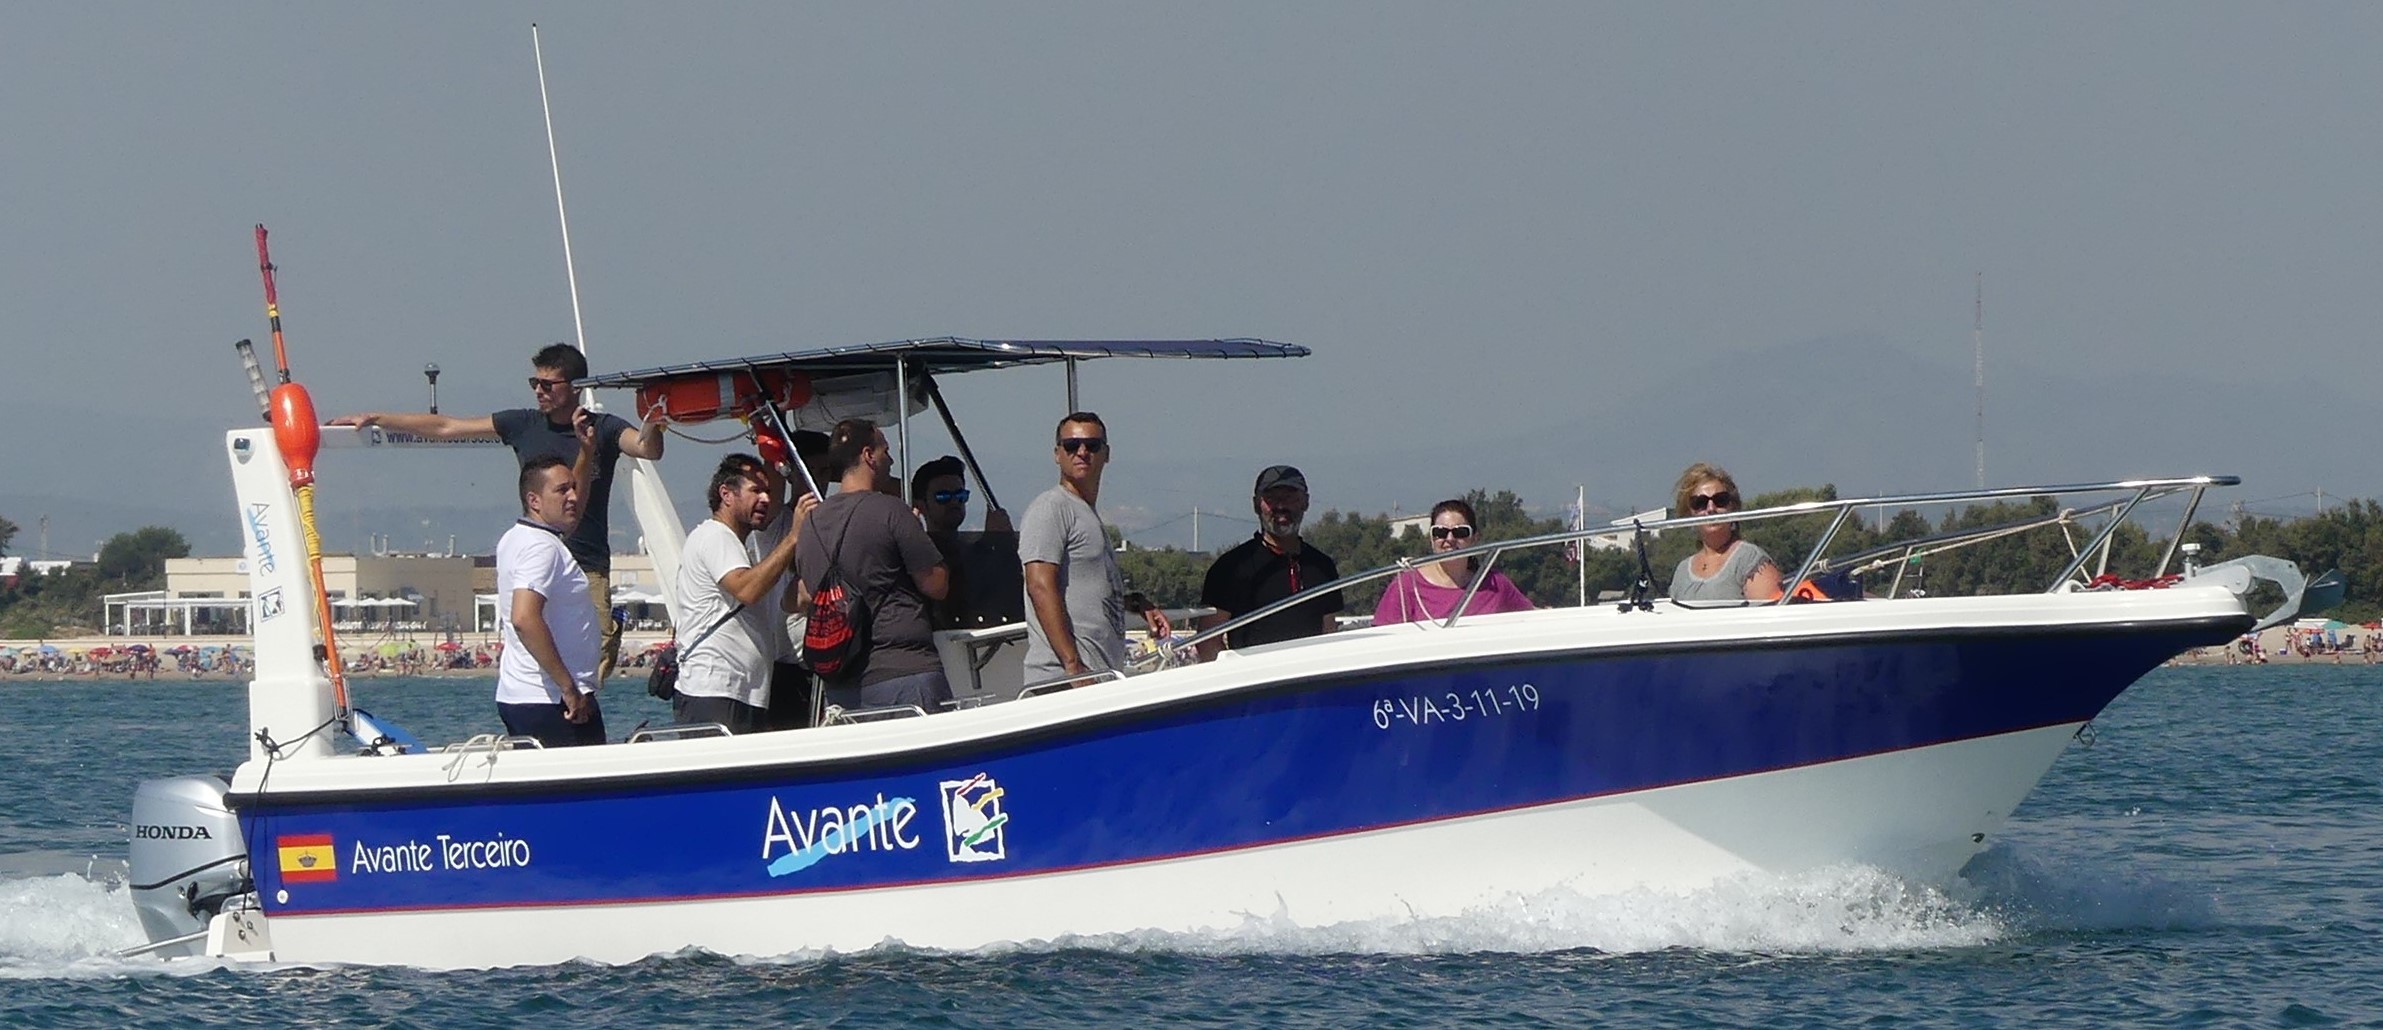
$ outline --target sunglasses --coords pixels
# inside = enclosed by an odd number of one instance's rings
[[[1071,454],[1083,451],[1096,454],[1105,451],[1107,446],[1105,437],[1079,437],[1077,438],[1064,438],[1059,441],[1059,447],[1064,451]]]
[[[958,490],[936,491],[931,495],[934,502],[940,504],[965,504],[971,497],[970,491],[965,489]]]
[[[1734,508],[1737,502],[1736,496],[1730,492],[1692,495],[1690,502],[1690,511],[1704,511],[1710,508]]]
[[[532,376],[528,378],[529,385],[534,389],[544,389],[565,387],[569,385],[570,380],[559,378],[548,378]]]
[[[1435,525],[1430,527],[1430,532],[1433,539],[1450,539],[1463,540],[1470,539],[1475,533],[1475,528],[1468,524],[1461,524],[1453,526],[1441,526]]]

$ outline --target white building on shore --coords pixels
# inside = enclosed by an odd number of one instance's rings
[[[323,577],[338,629],[400,633],[483,632],[495,630],[493,556],[396,554],[380,555],[336,554],[323,557]],[[111,635],[248,634],[252,613],[247,560],[239,556],[167,559],[164,590],[108,595],[103,603],[106,632]],[[659,584],[650,555],[624,554],[613,557],[612,587],[617,605],[626,602],[632,623],[665,619],[660,603],[646,604],[638,599],[659,596]]]

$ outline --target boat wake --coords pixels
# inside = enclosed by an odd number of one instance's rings
[[[1207,954],[1272,953],[1307,954],[1359,953],[1421,955],[1480,953],[1538,953],[1584,950],[1621,954],[1680,949],[1720,952],[1826,952],[1964,947],[1993,941],[2005,933],[2005,923],[1993,914],[1956,903],[1941,892],[1863,867],[1790,877],[1746,876],[1685,893],[1643,891],[1585,896],[1563,888],[1519,897],[1450,917],[1369,920],[1320,926],[1302,926],[1291,912],[1251,914],[1234,930],[1208,933],[1152,932],[1059,940],[1050,946],[1160,950]]]
[[[63,857],[44,855],[0,855],[0,979],[16,979],[120,975],[131,971],[164,969],[156,960],[119,959],[116,952],[145,943],[147,939],[134,910],[120,863],[101,863],[94,869],[87,858],[74,863],[76,870],[58,869],[68,863]]]
[[[2188,885],[2150,879],[2128,865],[2093,864],[1998,845],[1982,854],[1950,889],[1912,883],[1872,868],[1851,867],[1791,876],[1746,875],[1686,893],[1644,891],[1588,896],[1561,889],[1504,901],[1459,915],[1304,925],[1288,910],[1247,914],[1236,928],[1192,932],[1146,931],[1000,944],[973,953],[989,957],[1086,949],[1130,954],[1231,955],[1438,955],[1586,951],[1628,955],[1677,949],[1727,954],[1846,954],[1923,951],[1989,946],[2035,934],[2202,928],[2220,921],[2211,896]],[[63,856],[0,856],[0,979],[71,978],[199,974],[227,966],[220,960],[119,957],[116,952],[145,942],[119,865]],[[820,961],[824,952],[740,960],[769,965]],[[891,955],[924,951],[889,940],[871,951]]]

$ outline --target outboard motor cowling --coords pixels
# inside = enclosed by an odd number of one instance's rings
[[[129,862],[132,898],[144,929],[152,943],[200,933],[228,899],[253,891],[244,840],[235,816],[224,804],[229,785],[213,776],[187,776],[144,781],[138,785],[133,803]],[[160,954],[198,954],[202,942],[193,942],[185,948],[162,950]]]

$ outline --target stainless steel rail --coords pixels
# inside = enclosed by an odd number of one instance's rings
[[[2099,549],[2105,570],[2117,527],[2142,503],[2189,492],[2185,519],[2175,536],[2181,536],[2206,489],[2239,485],[2238,476],[2204,475],[2187,477],[1963,490],[1810,501],[1756,510],[1670,518],[1612,526],[1570,530],[1507,541],[1481,543],[1465,550],[1477,566],[1460,604],[1440,625],[1453,628],[1497,561],[1505,552],[1611,538],[1626,538],[1645,531],[1696,527],[1720,522],[1753,522],[1834,513],[1833,521],[1783,586],[1781,602],[1812,574],[1851,563],[1845,558],[1831,563],[1822,557],[1858,508],[1912,507],[2050,497],[2109,494],[2125,496],[2035,520],[2023,528],[2035,528],[2110,512],[2111,518],[2088,544],[2075,550],[2075,557],[2045,592],[2059,591]],[[1143,667],[1165,667],[1174,651],[1202,644],[1319,596],[1388,577],[1443,558],[1423,555],[1352,575],[1299,592],[1176,642],[1176,647],[1142,658]],[[1858,557],[1872,557],[1929,541],[1939,544],[1957,544],[2014,531],[2008,524],[1933,536],[1888,548],[1875,548]],[[2160,571],[2164,573],[2169,555],[2163,555]]]

